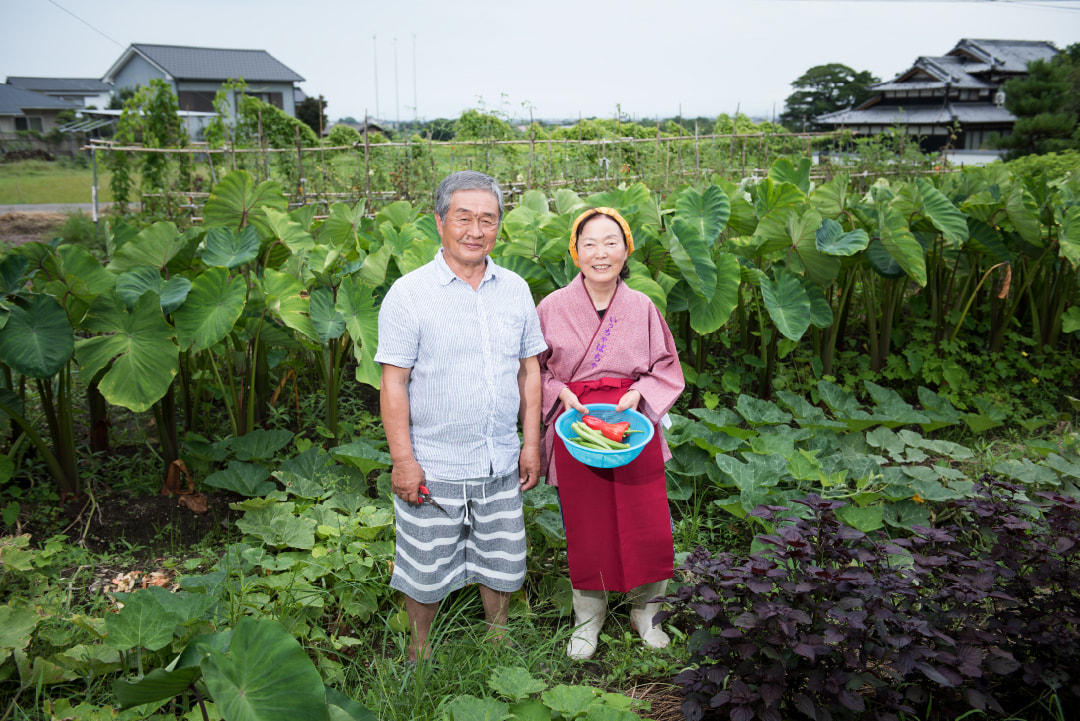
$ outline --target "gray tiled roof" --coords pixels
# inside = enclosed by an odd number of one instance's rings
[[[57,110],[70,109],[80,109],[75,104],[62,100],[6,84],[0,84],[0,115],[23,115],[25,110],[53,109]]]
[[[988,103],[951,103],[947,105],[905,107],[896,105],[879,104],[863,110],[843,110],[817,117],[818,122],[831,125],[924,125],[948,123],[958,120],[962,125],[966,123],[1012,123],[1016,118],[1004,108]]]
[[[305,79],[263,50],[223,49],[143,44],[133,44],[131,48],[145,57],[178,80],[210,80],[219,81],[242,78],[249,82],[301,82]]]
[[[1048,59],[1054,56],[1058,50],[1050,43],[1043,41],[1025,41],[990,39],[962,39],[948,55],[969,54],[988,64],[992,64],[999,72],[1020,73],[1025,72],[1027,63],[1037,59]]]
[[[892,90],[907,86],[913,88],[927,87],[922,79],[906,83],[905,78],[921,72],[936,79],[936,87],[943,87],[946,83],[955,88],[982,88],[995,87],[987,79],[978,76],[994,71],[998,73],[1025,73],[1027,62],[1037,59],[1049,59],[1058,52],[1051,43],[1040,41],[978,40],[963,39],[945,56],[919,57],[911,67],[892,80],[872,86],[874,90]]]
[[[91,94],[105,93],[113,90],[111,86],[97,78],[58,78],[10,76],[7,79],[7,84],[26,90],[46,93],[51,92],[64,92],[76,94],[82,93]]]

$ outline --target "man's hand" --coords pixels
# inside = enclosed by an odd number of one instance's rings
[[[413,460],[399,464],[395,464],[392,469],[392,488],[394,495],[406,503],[415,504],[419,502],[418,490],[425,482],[425,473],[417,461]]]
[[[526,491],[534,487],[538,484],[540,476],[540,453],[538,447],[532,447],[526,446],[522,448],[519,457],[519,469],[521,490]]]

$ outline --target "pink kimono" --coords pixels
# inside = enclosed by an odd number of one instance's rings
[[[620,282],[602,319],[598,316],[580,274],[566,287],[547,296],[537,308],[548,349],[539,355],[543,395],[542,410],[546,426],[542,442],[542,470],[549,484],[558,486],[567,537],[572,587],[585,590],[628,591],[641,585],[673,577],[673,545],[663,464],[671,455],[659,423],[681,393],[685,385],[672,334],[659,311],[645,295]],[[595,469],[574,460],[554,433],[554,419],[563,411],[557,395],[568,386],[583,403],[616,403],[629,388],[638,390],[643,398],[637,409],[652,420],[657,429],[653,440],[633,463],[617,469]]]

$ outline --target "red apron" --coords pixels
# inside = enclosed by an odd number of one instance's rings
[[[552,462],[557,466],[558,490],[567,539],[571,584],[576,589],[626,592],[641,585],[673,578],[673,541],[661,445],[661,431],[658,426],[653,438],[633,462],[619,468],[599,469],[581,463],[572,457],[561,440],[554,442]],[[596,381],[572,382],[567,385],[583,403],[617,403],[632,383],[631,379],[604,378]]]

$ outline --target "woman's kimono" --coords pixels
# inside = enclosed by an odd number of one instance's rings
[[[614,295],[601,320],[579,274],[568,286],[547,296],[537,308],[548,349],[540,354],[543,416],[546,426],[542,442],[542,471],[549,484],[558,486],[567,539],[572,586],[584,590],[628,591],[643,584],[673,577],[673,544],[663,463],[671,456],[659,422],[683,391],[684,381],[673,338],[663,318],[648,297],[619,281]],[[642,397],[637,409],[652,421],[657,432],[635,461],[618,469],[596,469],[574,460],[554,431],[554,421],[563,410],[557,395],[569,386],[582,403],[616,403],[630,388],[638,390]]]

